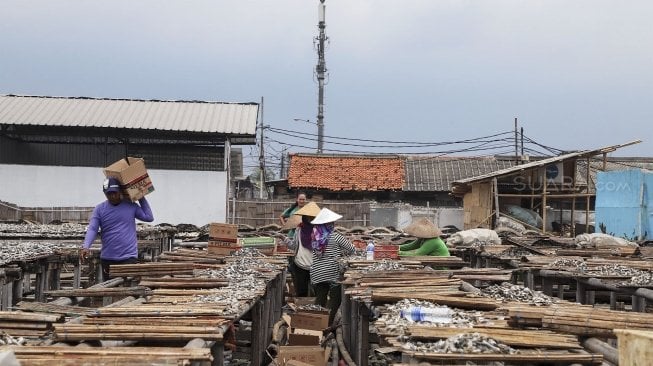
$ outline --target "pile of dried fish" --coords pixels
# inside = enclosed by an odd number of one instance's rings
[[[79,248],[80,244],[70,243],[59,243],[39,241],[0,241],[0,265],[5,265],[5,264],[17,261],[24,261],[46,257],[64,249],[74,249]]]
[[[5,237],[19,237],[42,238],[83,238],[86,231],[86,226],[84,225],[73,223],[66,223],[58,225],[52,224],[12,224],[2,223],[0,226],[0,236]]]
[[[404,299],[394,304],[388,304],[382,310],[376,324],[383,327],[386,332],[393,334],[404,334],[406,329],[410,326],[416,323],[401,316],[401,311],[412,307],[433,308],[439,308],[440,306],[431,302],[412,299]],[[446,327],[469,328],[479,324],[489,324],[490,322],[485,318],[483,313],[479,311],[465,311],[458,309],[452,309],[452,321],[448,323],[419,322],[420,325],[439,327]]]
[[[573,270],[584,272],[587,268],[587,264],[583,260],[564,258],[560,258],[550,263],[547,267],[550,268],[560,269]]]
[[[232,256],[239,257],[265,257],[267,256],[258,250],[259,249],[253,248],[243,248],[232,254]]]
[[[329,309],[327,308],[325,308],[319,305],[313,304],[308,304],[306,305],[302,305],[297,307],[298,310],[307,311],[329,311]]]
[[[406,270],[407,268],[402,264],[397,261],[389,261],[383,258],[383,260],[376,262],[369,266],[363,269],[362,272],[367,273],[367,272],[390,271],[395,271]]]
[[[78,223],[44,224],[39,224],[23,223],[19,224],[13,223],[0,223],[0,237],[7,238],[16,238],[69,239],[83,239],[87,230],[87,225]],[[137,231],[139,238],[144,239],[151,238],[164,231],[175,231],[174,227],[164,227],[152,226],[147,224],[139,223],[137,226]]]
[[[397,339],[402,342],[402,348],[409,351],[420,352],[443,353],[461,353],[470,354],[489,353],[512,354],[518,353],[518,351],[504,344],[499,342],[492,338],[487,337],[475,332],[473,333],[463,333],[435,342],[424,342],[412,341],[408,336],[401,336]]]
[[[505,282],[500,285],[493,285],[481,290],[484,295],[503,302],[512,301],[526,302],[527,303],[538,306],[547,306],[552,304],[555,300],[548,296],[538,291],[534,291],[526,287],[520,285],[516,285],[506,282]]]
[[[14,345],[21,346],[25,344],[26,340],[22,337],[14,337],[10,335],[4,331],[0,331],[0,346],[3,345]]]
[[[225,278],[229,280],[229,285],[221,288],[221,291],[208,295],[196,295],[197,302],[214,302],[225,303],[229,306],[222,312],[226,315],[236,315],[242,312],[247,303],[238,300],[245,299],[254,300],[261,291],[265,291],[266,286],[265,281],[261,276],[260,269],[277,270],[280,269],[276,266],[251,256],[242,256],[220,269],[206,269],[198,272],[199,276],[214,278]]]
[[[632,276],[629,280],[620,282],[620,285],[627,286],[653,286],[653,272],[647,271],[638,271],[640,272]]]
[[[520,258],[524,256],[532,255],[533,253],[530,251],[526,249],[518,247],[512,247],[507,249],[506,249],[499,253],[498,254],[499,257],[509,257]]]
[[[593,267],[583,269],[585,273],[598,276],[634,276],[640,274],[642,271],[631,267],[619,264],[611,264],[607,265],[604,265]]]

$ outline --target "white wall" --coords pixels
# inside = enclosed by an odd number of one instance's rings
[[[101,189],[104,178],[101,168],[50,166],[16,165],[0,164],[0,200],[24,207],[58,207],[65,206],[92,207],[105,199]],[[185,223],[201,226],[211,222],[224,222],[226,217],[225,206],[227,185],[226,180],[226,172],[163,170],[147,170],[156,189],[146,197],[152,206],[155,219],[154,224],[166,222],[173,225]]]

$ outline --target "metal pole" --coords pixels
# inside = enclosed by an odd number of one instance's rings
[[[225,211],[225,222],[229,222],[230,210],[230,204],[229,200],[232,189],[231,188],[231,157],[230,159],[231,151],[231,146],[230,139],[226,138],[224,145],[224,163],[226,174],[226,193],[225,200],[226,198]]]
[[[263,187],[265,183],[265,167],[264,146],[264,142],[263,107],[264,98],[261,96],[261,109],[260,131],[259,168],[260,170],[259,175],[259,198],[263,200]]]
[[[320,0],[320,4],[318,6],[318,11],[319,23],[318,21],[319,34],[317,38],[317,44],[318,62],[316,66],[316,72],[318,83],[318,107],[317,120],[318,132],[317,153],[323,153],[324,121],[324,91],[326,70],[325,56],[324,49],[327,38],[325,32],[326,25],[325,22],[325,9],[324,0]]]

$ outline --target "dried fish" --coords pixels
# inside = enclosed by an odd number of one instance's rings
[[[75,243],[63,243],[44,241],[4,241],[0,240],[0,265],[4,265],[12,262],[33,260],[46,257],[67,249],[68,250],[74,250],[79,248],[79,244]]]
[[[481,290],[481,293],[486,296],[503,302],[512,301],[526,302],[527,303],[538,306],[547,306],[558,300],[553,298],[552,298],[538,291],[534,291],[526,287],[505,282],[500,285],[493,285]]]
[[[222,313],[226,315],[235,315],[239,314],[247,308],[251,302],[259,296],[265,291],[266,285],[264,277],[261,270],[272,271],[282,269],[279,267],[261,260],[261,257],[255,257],[257,250],[243,250],[241,255],[221,269],[207,269],[196,272],[199,277],[220,278],[224,278],[229,280],[228,286],[222,288],[214,294],[206,295],[195,295],[195,301],[201,303],[218,303],[228,305]]]
[[[402,349],[417,352],[448,353],[472,354],[487,353],[513,354],[518,353],[518,351],[492,338],[484,336],[475,332],[467,332],[434,342],[423,342],[415,341],[407,336],[399,336],[398,339],[402,344]]]
[[[384,259],[383,260],[375,262],[371,265],[363,269],[361,272],[366,273],[370,272],[385,271],[399,271],[408,269],[404,265],[396,261],[391,261]]]
[[[12,345],[21,346],[25,345],[26,341],[23,337],[14,337],[4,331],[0,331],[0,345]]]
[[[313,304],[305,304],[307,305],[302,305],[297,307],[298,310],[309,311],[329,311],[329,309],[327,308],[325,308],[319,305]]]
[[[564,258],[560,258],[552,262],[547,266],[548,268],[563,269],[571,269],[583,272],[587,267],[587,263],[581,260],[575,259]]]
[[[381,314],[376,322],[376,326],[384,329],[391,334],[404,334],[408,326],[415,324],[415,322],[401,317],[401,311],[412,307],[433,308],[440,308],[442,307],[431,302],[412,299],[404,299],[394,304],[389,304],[377,310]],[[448,327],[469,328],[475,325],[482,324],[490,324],[483,313],[479,311],[464,311],[459,309],[451,308],[451,323],[418,322],[421,325],[436,327]]]

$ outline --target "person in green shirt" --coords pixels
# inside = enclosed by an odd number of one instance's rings
[[[285,210],[283,212],[279,217],[280,222],[283,227],[289,219],[293,216],[295,212],[304,207],[307,202],[307,198],[306,193],[302,192],[298,192],[296,197],[296,201],[289,207]],[[292,228],[287,235],[289,239],[293,239],[295,232],[295,228]]]
[[[442,233],[435,225],[425,218],[419,218],[404,229],[404,232],[417,238],[417,239],[399,246],[399,256],[448,256],[450,255],[447,247],[443,240],[439,237]]]

